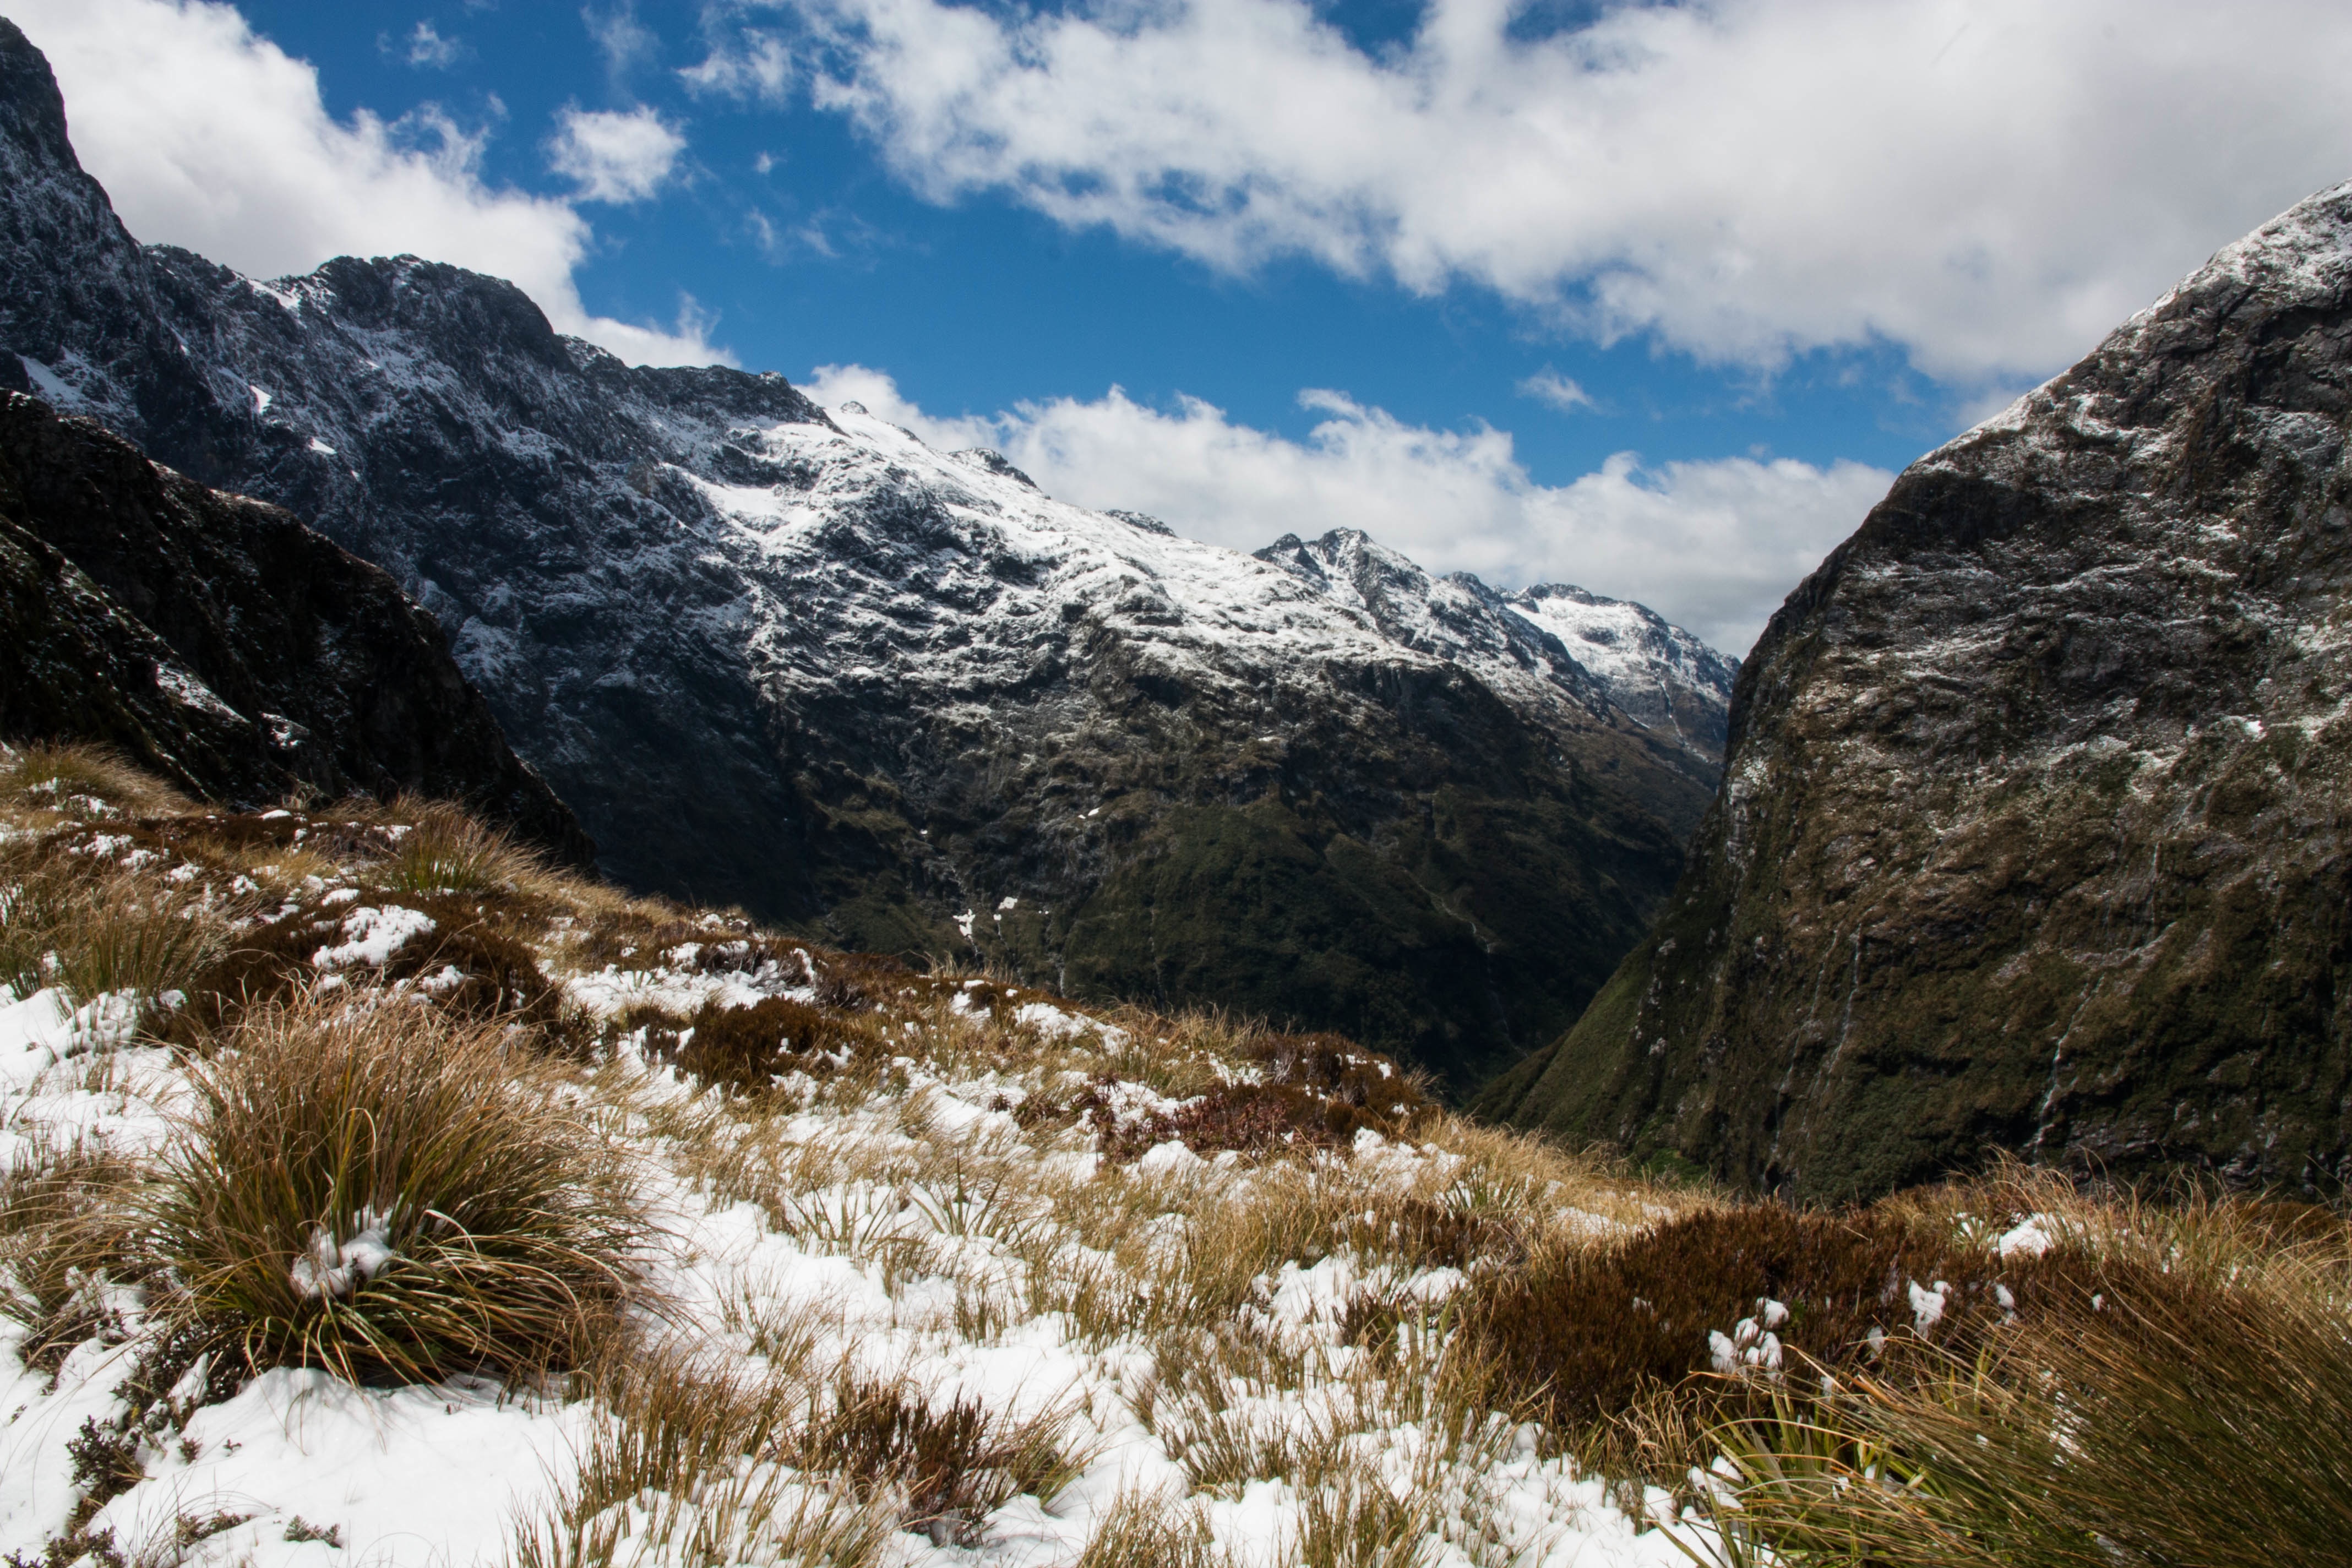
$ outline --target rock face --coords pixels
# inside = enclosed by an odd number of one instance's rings
[[[259,284],[180,250],[133,242],[71,153],[56,89],[37,50],[0,23],[0,373],[105,423],[199,481],[277,500],[389,573],[437,616],[516,746],[580,812],[617,880],[747,908],[854,949],[980,954],[1075,994],[1221,1004],[1354,1035],[1466,1085],[1562,1029],[1635,941],[1673,884],[1717,773],[1704,731],[1704,681],[1581,665],[1580,641],[1469,580],[1413,580],[1371,607],[1280,564],[1179,539],[1150,519],[1060,505],[994,452],[940,453],[853,405],[825,412],[774,374],[633,367],[562,335],[509,284],[412,258],[332,261],[309,276]],[[1468,630],[1415,640],[1458,608]]]
[[[461,800],[567,863],[589,864],[594,848],[568,808],[508,747],[484,700],[451,660],[440,627],[383,574],[313,532],[279,507],[209,490],[149,461],[129,444],[86,419],[62,419],[32,397],[0,392],[0,731],[12,739],[105,742],[201,795],[249,806],[293,793],[395,795],[404,791]]]
[[[2320,194],[2224,252],[2067,373],[1907,470],[1857,532],[1788,599],[1738,679],[1726,780],[1664,918],[1565,1038],[1489,1089],[1483,1103],[1523,1121],[1651,1156],[1671,1151],[1732,1178],[1823,1198],[1872,1193],[1980,1162],[1995,1148],[2129,1173],[2188,1163],[2239,1182],[2339,1190],[2352,1141],[2352,184]]]

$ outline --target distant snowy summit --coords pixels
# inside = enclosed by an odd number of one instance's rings
[[[1737,663],[1642,605],[1605,597],[1569,584],[1546,584],[1513,592],[1496,591],[1468,573],[1433,577],[1415,563],[1354,529],[1335,529],[1310,543],[1288,534],[1255,553],[1257,559],[1280,566],[1400,644],[1424,653],[1473,664],[1500,687],[1522,687],[1529,680],[1551,684],[1574,700],[1590,701],[1596,694],[1638,723],[1716,763],[1721,757]]]

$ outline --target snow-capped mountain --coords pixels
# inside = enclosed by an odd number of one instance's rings
[[[37,49],[0,23],[0,378],[100,419],[202,482],[277,500],[393,574],[438,617],[516,746],[575,808],[624,882],[740,904],[852,946],[915,952],[972,949],[1075,994],[1209,1001],[1352,1033],[1467,1081],[1564,1027],[1644,927],[1712,791],[1719,745],[1696,716],[1729,667],[1644,612],[1558,588],[1503,596],[1467,578],[1435,579],[1358,535],[1249,555],[1179,538],[1148,519],[1057,503],[993,452],[941,453],[854,405],[824,411],[776,374],[635,367],[554,331],[511,284],[413,258],[334,260],[306,277],[258,283],[173,247],[140,247],[72,156],[58,92]],[[1552,614],[1567,605],[1658,628],[1665,656],[1598,621]]]
[[[1380,545],[1360,531],[1340,528],[1308,544],[1289,534],[1256,553],[1257,559],[1279,565],[1396,643],[1473,668],[1494,689],[1538,710],[1564,701],[1590,710],[1603,702],[1711,761],[1720,760],[1736,663],[1641,605],[1610,599],[1568,584],[1543,584],[1514,592],[1496,591],[1467,573],[1435,577],[1401,553]]]

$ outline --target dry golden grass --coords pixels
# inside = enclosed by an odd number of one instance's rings
[[[26,1331],[16,1350],[26,1366],[53,1375],[65,1354],[83,1341],[110,1328],[104,1289],[110,1273],[119,1278],[138,1273],[133,1205],[142,1176],[137,1164],[87,1139],[43,1140],[25,1148],[0,1176],[0,1312]]]
[[[199,809],[186,796],[162,781],[129,763],[111,749],[91,745],[36,742],[19,747],[0,746],[0,806],[47,816],[66,814],[89,815],[91,802],[105,809],[101,815],[150,816],[183,815]]]
[[[22,996],[45,986],[58,986],[79,1002],[126,989],[152,998],[194,986],[200,973],[231,944],[231,931],[221,912],[198,896],[158,879],[100,864],[54,841],[36,839],[0,846],[0,982]]]

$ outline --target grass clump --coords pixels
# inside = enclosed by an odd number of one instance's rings
[[[890,1513],[787,1462],[803,1447],[808,1415],[805,1392],[790,1374],[765,1373],[659,1345],[641,1354],[612,1360],[589,1380],[599,1398],[599,1415],[581,1453],[573,1479],[553,1507],[519,1530],[510,1559],[518,1568],[608,1568],[653,1561],[693,1563],[794,1563],[857,1568],[881,1561],[891,1544],[894,1522]]]
[[[193,803],[163,781],[135,767],[110,748],[88,744],[37,742],[16,748],[0,746],[0,804],[37,811],[69,812],[88,816],[130,815],[156,816],[191,811]]]
[[[1996,1327],[1970,1353],[1923,1349],[1887,1369],[1853,1376],[1836,1396],[1803,1410],[1785,1402],[1713,1433],[1738,1467],[1740,1536],[1805,1563],[2022,1568],[2259,1568],[2341,1561],[2352,1527],[2352,1289],[2341,1221],[2254,1203],[2189,1203],[2163,1209],[2129,1200],[2091,1212],[2107,1224],[2046,1258],[2042,1309]],[[2302,1238],[2281,1245],[2280,1222]]]
[[[682,1029],[655,1024],[648,1027],[646,1054],[656,1060],[671,1060],[700,1083],[740,1094],[768,1089],[779,1077],[796,1070],[821,1078],[859,1056],[873,1054],[880,1042],[872,1027],[856,1018],[782,997],[768,997],[750,1005],[729,1005],[714,998],[698,1011],[691,1023]]]
[[[163,1162],[151,1214],[157,1247],[181,1281],[169,1310],[226,1329],[249,1366],[320,1365],[349,1380],[410,1382],[479,1368],[525,1374],[580,1360],[633,1284],[631,1259],[643,1232],[612,1147],[564,1099],[562,1074],[494,1026],[463,1025],[413,1005],[334,1014],[314,1004],[259,1011],[224,1037],[218,1055],[190,1068],[196,1103]]]
[[[549,874],[541,859],[501,831],[485,825],[457,806],[446,803],[402,800],[388,810],[398,839],[390,856],[370,869],[369,880],[386,891],[420,897],[443,893],[471,894],[509,891],[546,879]]]
[[[122,990],[152,997],[189,989],[231,943],[225,919],[200,898],[149,878],[100,865],[38,840],[0,849],[0,981],[21,997],[46,986],[57,986],[79,1002]]]
[[[1781,1386],[1804,1365],[1851,1376],[1907,1342],[1970,1349],[2020,1305],[2040,1305],[2030,1278],[2044,1272],[2039,1259],[2004,1261],[1990,1250],[1881,1211],[1806,1212],[1766,1203],[1700,1208],[1607,1241],[1534,1256],[1525,1267],[1489,1276],[1465,1302],[1464,1323],[1507,1385],[1536,1400],[1548,1426],[1575,1435],[1586,1465],[1616,1474],[1646,1473],[1669,1479],[1713,1458],[1706,1427]]]
[[[124,1216],[127,1200],[138,1184],[139,1173],[131,1163],[97,1144],[75,1140],[59,1146],[36,1144],[23,1151],[0,1178],[0,1313],[26,1331],[16,1350],[26,1366],[54,1377],[66,1355],[77,1345],[114,1327],[104,1288],[109,1270],[119,1270],[127,1258],[129,1223]]]

